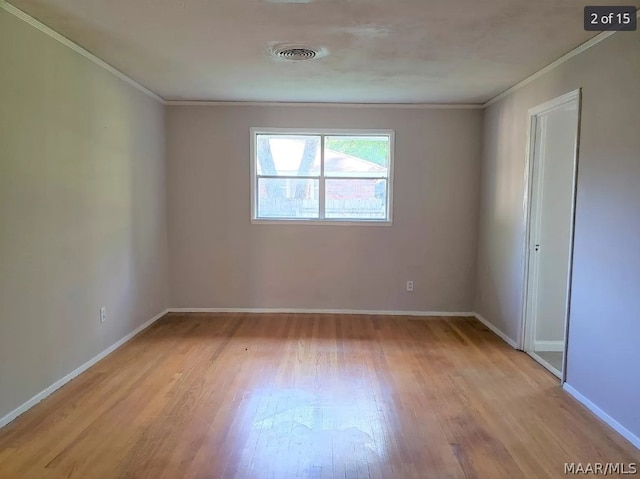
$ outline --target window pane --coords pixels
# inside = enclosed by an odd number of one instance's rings
[[[256,138],[256,145],[257,171],[258,175],[275,176],[318,176],[320,172],[320,136],[258,134]]]
[[[388,177],[390,150],[390,140],[388,136],[326,136],[325,141],[325,176],[353,177]]]
[[[325,185],[325,216],[329,219],[386,219],[387,189],[387,180],[346,179],[327,179]]]
[[[319,180],[311,179],[281,178],[258,178],[258,195],[257,218],[319,218],[319,198],[318,194]]]

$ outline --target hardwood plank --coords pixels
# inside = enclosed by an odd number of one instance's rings
[[[563,476],[565,462],[639,463],[640,453],[560,389],[556,379],[527,356],[510,348],[475,319],[322,315],[170,314],[0,431],[0,478],[318,478],[553,478]]]

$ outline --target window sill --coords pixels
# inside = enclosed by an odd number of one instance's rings
[[[302,219],[255,219],[251,219],[251,224],[272,225],[292,225],[299,226],[303,225],[314,226],[392,226],[392,220],[322,220],[312,219],[308,220]]]

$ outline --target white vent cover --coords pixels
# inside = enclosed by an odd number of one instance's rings
[[[271,52],[273,56],[280,59],[290,61],[303,61],[310,60],[324,56],[327,53],[322,49],[314,48],[306,45],[296,44],[280,44],[272,47]]]

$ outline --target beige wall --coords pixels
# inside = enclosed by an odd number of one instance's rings
[[[582,118],[578,182],[573,282],[568,353],[568,383],[635,434],[640,435],[638,400],[640,396],[640,348],[637,343],[640,335],[640,108],[640,31],[617,33],[488,108],[484,117],[484,141],[476,306],[476,310],[514,340],[519,337],[522,290],[523,192],[527,109],[577,88],[583,87]]]
[[[0,9],[0,414],[1,418],[166,308],[168,295],[165,207],[165,180],[162,106],[106,71],[12,15]],[[107,306],[108,321],[99,323],[99,307]]]
[[[351,309],[374,310],[471,311],[473,306],[476,250],[478,188],[482,112],[478,110],[453,110],[327,107],[197,107],[169,107],[166,114],[172,307]],[[388,128],[396,130],[394,201],[394,221],[392,226],[252,225],[250,221],[250,127],[367,128]],[[415,293],[405,292],[405,281],[415,280]]]

